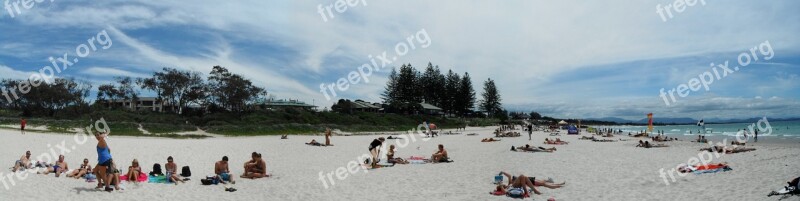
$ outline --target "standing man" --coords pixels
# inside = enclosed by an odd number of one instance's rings
[[[25,134],[25,129],[27,122],[25,118],[21,118],[20,120],[21,132],[23,134]]]
[[[529,124],[527,128],[529,133],[529,141],[533,139],[531,137],[532,135],[532,124]]]
[[[754,134],[755,136],[754,139],[756,143],[758,140],[758,129],[755,129]]]

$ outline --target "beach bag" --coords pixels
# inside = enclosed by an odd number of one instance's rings
[[[218,180],[213,176],[207,176],[205,179],[201,179],[202,186],[203,185],[214,185],[218,184]]]
[[[153,166],[153,171],[151,171],[149,175],[151,176],[164,175],[162,171],[161,166],[159,163],[155,163]]]
[[[513,198],[525,198],[525,194],[523,190],[524,189],[518,188],[513,188],[507,191],[507,196]]]
[[[189,166],[183,166],[182,169],[180,176],[185,177],[191,177],[191,172]]]

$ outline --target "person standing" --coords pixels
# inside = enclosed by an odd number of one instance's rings
[[[532,124],[529,124],[527,130],[528,128],[529,136],[529,141],[532,140]]]
[[[330,128],[326,128],[325,135],[325,146],[332,146],[332,144],[330,142],[330,138],[332,137],[332,133]]]
[[[20,121],[20,125],[21,133],[24,134],[25,134],[25,129],[27,122],[25,118],[21,118]]]
[[[385,140],[385,138],[381,137],[377,138],[379,139],[375,139],[370,143],[369,148],[370,153],[372,157],[371,165],[374,167],[376,166],[380,151],[379,148],[383,146],[382,145]]]
[[[757,142],[758,142],[758,129],[755,129],[754,134],[754,141]]]
[[[98,163],[95,167],[95,172],[97,173],[98,183],[97,188],[102,188],[104,185],[106,191],[113,191],[113,188],[110,187],[111,183],[112,175],[111,170],[113,159],[110,153],[110,149],[107,143],[105,138],[108,133],[102,133],[98,132],[94,135],[98,141],[96,148],[98,155]]]

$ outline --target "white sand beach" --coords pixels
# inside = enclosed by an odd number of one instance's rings
[[[193,174],[189,182],[179,185],[157,184],[125,184],[126,189],[109,193],[92,189],[97,184],[74,179],[40,175],[29,175],[23,179],[8,177],[9,171],[5,166],[2,170],[3,184],[8,184],[8,189],[0,188],[0,200],[376,200],[514,200],[508,197],[491,195],[493,177],[501,171],[567,182],[564,188],[556,189],[538,188],[544,194],[531,196],[535,200],[658,200],[777,200],[777,197],[766,197],[769,192],[783,186],[790,179],[800,176],[800,144],[761,144],[747,145],[759,150],[714,158],[713,162],[728,162],[733,171],[698,175],[690,174],[666,185],[659,173],[660,168],[670,169],[698,155],[700,149],[708,145],[684,141],[668,142],[671,147],[646,149],[635,147],[638,139],[620,136],[613,139],[632,139],[624,142],[595,142],[578,140],[579,136],[559,136],[570,145],[557,145],[558,151],[551,153],[526,153],[508,151],[511,147],[530,143],[535,146],[552,147],[541,142],[550,135],[536,131],[531,142],[528,137],[504,138],[500,142],[482,143],[480,139],[492,137],[493,127],[482,128],[468,128],[465,133],[478,133],[478,136],[444,135],[424,141],[417,136],[417,141],[397,150],[397,157],[423,156],[429,158],[439,144],[444,144],[454,162],[439,164],[402,165],[365,171],[360,170],[340,180],[333,176],[335,183],[326,189],[320,177],[348,164],[367,152],[367,146],[376,136],[333,136],[333,147],[314,147],[303,144],[313,139],[324,140],[323,136],[289,136],[289,140],[281,140],[279,136],[253,137],[222,137],[194,140],[111,136],[108,141],[114,158],[121,167],[127,167],[134,158],[139,160],[145,172],[149,172],[154,162],[165,164],[167,156],[173,156],[178,166],[190,166]],[[22,135],[16,130],[2,129],[0,133],[0,163],[9,166],[27,150],[31,150],[34,158],[48,152],[63,141],[69,153],[64,154],[69,165],[74,169],[85,158],[96,164],[96,140],[90,137],[84,145],[76,144],[73,135],[33,133]],[[253,151],[263,153],[271,178],[252,180],[239,179],[234,186],[238,192],[225,192],[222,185],[202,186],[199,179],[213,172],[213,164],[223,156],[229,156],[233,174],[241,174],[243,164]],[[396,140],[386,140],[387,144],[396,144]],[[799,195],[786,200],[800,200]]]

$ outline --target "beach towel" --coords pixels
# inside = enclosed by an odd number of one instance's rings
[[[166,176],[150,176],[148,179],[148,183],[152,183],[167,184],[168,182]]]
[[[719,167],[711,169],[699,169],[701,168],[705,166],[700,166],[699,168],[698,166],[698,170],[694,171],[693,173],[697,175],[709,173],[713,173],[729,171],[732,170],[730,167]]]
[[[521,188],[514,188],[507,190],[507,192],[504,192],[496,190],[492,192],[489,193],[492,195],[498,196],[502,196],[504,195],[511,198],[515,198],[522,199],[526,198],[530,196],[529,194],[525,194],[523,189]]]
[[[143,182],[148,181],[148,175],[144,173],[140,173],[138,178],[137,182]],[[128,176],[126,175],[121,175],[120,178],[121,181],[129,181]]]

